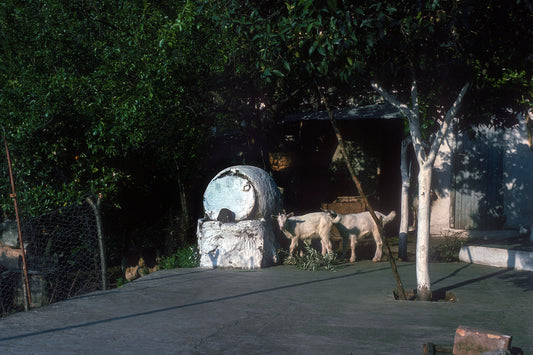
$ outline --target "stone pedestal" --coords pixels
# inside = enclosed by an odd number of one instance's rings
[[[208,185],[204,194],[204,202],[205,219],[198,220],[197,233],[200,256],[200,266],[207,268],[225,267],[251,269],[266,267],[278,263],[273,224],[272,215],[280,212],[282,204],[281,195],[277,185],[267,172],[257,167],[241,165],[227,168],[223,170],[214,177]]]
[[[248,220],[230,223],[201,219],[198,221],[197,232],[200,257],[200,267],[209,268],[224,267],[248,269],[255,269],[270,266],[274,264],[278,261],[273,230],[271,223],[263,219],[259,220]]]

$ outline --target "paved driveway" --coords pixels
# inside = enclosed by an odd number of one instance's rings
[[[327,271],[309,272],[286,266],[281,266],[253,271],[190,269],[163,270],[137,280],[118,289],[94,293],[27,312],[15,314],[0,320],[0,353],[5,353],[152,354],[216,354],[220,353],[239,354],[264,353],[293,354],[420,354],[424,343],[452,345],[456,328],[461,325],[490,329],[513,336],[513,346],[519,347],[527,354],[533,354],[533,273],[463,263],[431,264],[430,269],[433,290],[444,289],[455,292],[458,302],[433,302],[395,301],[392,295],[395,284],[388,262],[361,261],[354,264],[341,265],[336,272]],[[408,288],[415,288],[415,267],[413,263],[398,263],[403,283]]]

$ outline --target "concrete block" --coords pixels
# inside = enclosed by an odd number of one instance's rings
[[[477,246],[463,246],[459,253],[459,259],[464,262],[500,267],[519,270],[533,271],[533,253],[525,251],[511,250],[496,248]]]
[[[8,270],[0,274],[0,301],[1,305],[4,309],[23,308],[25,303],[22,276],[21,271]],[[49,292],[47,286],[47,281],[44,275],[37,271],[28,270],[28,272],[31,301],[31,308],[41,307],[49,304]]]
[[[225,267],[248,269],[253,269],[270,266],[278,262],[275,244],[275,238],[272,223],[263,219],[259,220],[247,220],[234,223],[225,223],[200,219],[198,222],[197,232],[200,256],[200,267],[208,268]]]
[[[19,269],[19,264],[22,260],[22,249],[19,249],[8,246],[0,246],[0,266],[10,270],[15,270]]]
[[[506,350],[510,349],[512,337],[511,336],[488,330],[463,326],[459,326],[456,331],[453,349],[453,354],[458,355],[478,355],[489,351],[498,350]]]

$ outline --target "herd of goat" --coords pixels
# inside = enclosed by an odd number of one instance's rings
[[[343,241],[343,255],[346,249],[346,245],[348,240],[350,241],[351,253],[350,262],[355,262],[356,258],[355,250],[358,240],[371,235],[374,239],[376,244],[376,251],[372,261],[380,261],[382,256],[382,240],[376,224],[372,218],[369,212],[365,212],[350,214],[339,214],[330,210],[325,210],[322,212],[315,212],[295,217],[293,213],[281,213],[272,216],[277,222],[281,231],[291,241],[289,249],[289,259],[293,254],[295,249],[298,245],[300,241],[310,241],[314,239],[320,239],[323,255],[332,251],[332,244],[330,238],[331,229],[333,225],[338,229]],[[382,222],[383,226],[395,219],[396,212],[393,211],[387,215],[376,211],[377,216]]]

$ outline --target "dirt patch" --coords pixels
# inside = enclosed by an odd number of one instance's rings
[[[457,297],[453,292],[444,290],[437,290],[432,292],[430,302],[457,302]],[[407,301],[418,301],[416,290],[405,290]],[[397,290],[394,290],[393,293],[395,300],[400,300],[399,294]]]

